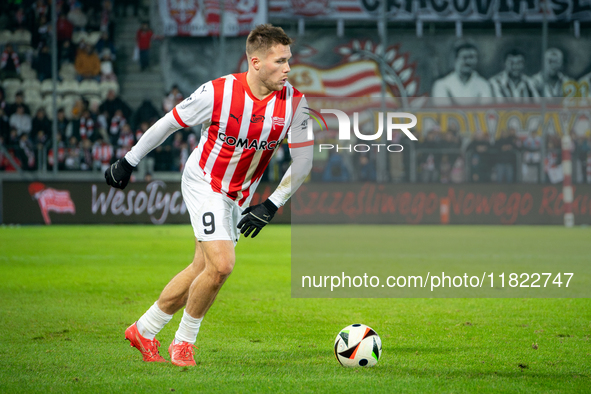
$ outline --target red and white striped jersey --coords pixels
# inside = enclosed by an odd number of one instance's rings
[[[287,135],[290,148],[295,148],[313,145],[313,138],[307,134],[307,121],[309,117],[305,97],[287,82],[281,91],[274,92],[263,100],[257,99],[252,93],[246,81],[246,73],[229,75],[203,84],[189,97],[172,109],[173,116],[182,128],[202,124],[202,135],[198,147],[193,151],[189,160],[185,169],[205,178],[211,185],[212,189],[227,196],[242,205],[255,190],[273,154]],[[193,164],[198,162],[198,168]]]

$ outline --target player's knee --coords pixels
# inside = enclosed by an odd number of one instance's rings
[[[234,261],[230,259],[225,259],[217,263],[216,266],[217,275],[224,279],[228,277],[232,272],[234,267]]]
[[[230,275],[233,270],[234,264],[234,260],[230,258],[222,258],[220,257],[208,264],[208,268],[210,272],[214,277],[215,282],[223,283],[228,276]]]

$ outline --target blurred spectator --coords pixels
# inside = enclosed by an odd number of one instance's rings
[[[110,0],[106,0],[102,2],[102,7],[100,21],[100,32],[107,32],[109,36],[113,36],[114,26],[111,19],[112,11],[112,3]],[[115,55],[115,52],[112,53]]]
[[[74,27],[74,31],[84,31],[88,22],[88,18],[87,17],[82,10],[80,5],[74,4],[67,15],[67,19],[71,22]]]
[[[5,46],[1,56],[0,65],[0,79],[13,78],[18,78],[20,71],[20,63],[18,54],[14,50],[12,44],[8,43]]]
[[[84,112],[84,111],[88,109],[88,101],[84,99],[81,97],[79,97],[74,104],[72,108],[71,116],[75,119],[80,119],[80,118]]]
[[[0,108],[0,142],[4,143],[7,139],[9,135],[10,131],[10,128],[9,119],[5,112],[3,107],[1,105]]]
[[[198,146],[199,140],[195,134],[194,133],[190,133],[187,138],[187,140],[189,147],[189,151],[192,152]]]
[[[154,151],[154,162],[155,160],[154,169],[157,171],[170,171],[173,165],[172,150],[172,142],[170,138],[168,138],[158,147]]]
[[[165,113],[169,112],[178,104],[183,101],[184,97],[180,91],[177,85],[175,84],[167,95],[163,100],[162,106]]]
[[[394,154],[388,154],[389,168],[390,180],[397,183],[403,181],[405,177],[405,171],[404,154],[392,153]],[[402,132],[396,130],[393,134],[392,143],[403,145],[405,138],[402,137]],[[403,147],[404,152],[405,147]],[[360,177],[362,176],[360,173]]]
[[[563,176],[561,158],[560,139],[556,137],[549,137],[547,143],[547,150],[546,157],[544,160],[544,168],[550,183],[558,183],[563,181]]]
[[[37,111],[32,121],[32,134],[36,139],[36,143],[44,144],[48,140],[51,135],[52,131],[51,122],[46,115],[45,109],[41,107]]]
[[[149,99],[145,99],[140,106],[133,115],[132,120],[132,125],[137,127],[143,122],[153,123],[159,119],[160,115],[158,111]]]
[[[66,151],[65,164],[65,170],[81,170],[81,152],[78,146],[78,141],[75,136],[70,137]]]
[[[107,111],[100,112],[100,110],[99,109],[99,113],[96,117],[97,123],[97,125],[102,135],[108,135],[109,126],[109,116]]]
[[[5,98],[5,93],[4,89],[0,86],[0,109],[5,110],[7,109],[8,105]]]
[[[7,109],[8,108],[6,112],[8,116],[10,116],[15,113],[18,107],[21,106],[24,108],[25,113],[30,115],[31,114],[29,106],[24,102],[24,95],[22,91],[20,91],[16,93],[15,98],[15,102],[12,104],[7,106]]]
[[[17,129],[13,127],[10,127],[9,135],[6,141],[6,145],[9,146],[14,146],[18,145],[19,141],[19,137]]]
[[[501,137],[496,141],[494,146],[497,150],[496,159],[497,157],[496,170],[496,182],[501,183],[513,183],[515,176],[516,156],[518,149],[514,132],[504,130],[501,135]]]
[[[89,45],[82,41],[77,52],[75,62],[75,68],[78,75],[77,78],[79,82],[85,79],[92,79],[100,81],[101,65],[98,55],[92,46]]]
[[[449,183],[451,180],[451,176],[452,166],[450,162],[449,157],[447,154],[443,154],[445,155],[442,155],[439,167],[440,175],[440,182],[443,183]]]
[[[136,44],[139,50],[139,59],[141,71],[143,71],[149,67],[151,42],[153,33],[149,26],[148,22],[143,22],[140,28],[136,34]]]
[[[58,140],[57,144],[58,148],[58,155],[57,153],[58,161],[58,170],[65,170],[66,149],[65,144],[58,133]],[[52,170],[54,163],[54,158],[53,149],[52,145],[48,151],[48,159],[47,157],[48,164],[48,168]]]
[[[141,160],[136,168],[137,170],[137,175],[138,179],[144,179],[145,175],[154,171],[155,161],[155,151],[151,151],[145,156],[143,160]],[[145,121],[140,123],[139,127],[135,133],[135,137],[136,143],[142,137],[145,132],[149,129],[150,125],[148,122]]]
[[[19,150],[21,165],[24,170],[35,170],[35,157],[34,148],[32,143],[27,134],[21,134],[19,141]]]
[[[464,163],[464,159],[460,156],[458,156],[454,162],[451,172],[450,178],[452,183],[459,183],[464,182],[464,170],[465,172]]]
[[[490,169],[489,165],[490,159],[490,151],[492,147],[487,133],[483,133],[478,131],[475,136],[474,140],[468,145],[467,152],[471,162],[471,177],[470,181],[475,182],[488,182],[490,179]]]
[[[117,110],[114,115],[111,119],[109,129],[109,137],[111,144],[116,145],[123,127],[127,124],[127,120],[123,115],[123,110]]]
[[[117,141],[117,147],[118,147],[116,156],[118,159],[123,157],[130,150],[133,145],[135,141],[131,128],[129,124],[125,124],[122,128],[119,137]]]
[[[523,142],[523,146],[524,152],[523,158],[525,163],[540,163],[541,137],[534,131],[530,131],[530,132]]]
[[[101,37],[95,46],[96,49],[99,54],[103,54],[105,49],[108,49],[110,52],[111,60],[116,60],[116,51],[115,46],[113,42],[110,38],[108,32],[103,31],[101,34]]]
[[[36,59],[34,67],[37,72],[38,80],[43,81],[52,77],[52,63],[50,50],[47,45],[43,45],[40,50],[38,55]]]
[[[101,73],[101,81],[117,81],[117,78],[115,74],[110,50],[106,47],[101,54],[101,67],[100,65]]]
[[[106,171],[109,167],[113,158],[113,147],[107,142],[103,140],[100,136],[93,145],[92,149],[93,163],[93,168],[101,171],[102,172]]]
[[[109,90],[107,97],[100,106],[99,110],[101,113],[105,111],[109,114],[109,117],[114,117],[116,110],[121,110],[125,118],[128,119],[131,114],[131,110],[129,106],[118,96],[114,90]]]
[[[88,109],[85,109],[82,114],[79,121],[78,137],[82,140],[87,139],[94,141],[100,138],[100,134],[95,130],[95,123]]]
[[[48,15],[49,9],[47,3],[43,0],[37,0],[32,6],[36,20],[38,20],[42,17],[47,17]]]
[[[587,170],[588,162],[591,152],[591,143],[590,138],[583,136],[579,136],[574,138],[576,139],[575,150],[573,154],[573,165],[577,167],[573,170],[573,179],[581,180],[579,182],[590,182],[587,178]],[[580,176],[576,176],[576,175],[580,173]]]
[[[323,173],[323,181],[330,182],[346,182],[350,180],[350,175],[344,164],[342,157],[339,153],[334,152],[331,155],[327,163]]]
[[[65,40],[60,44],[58,56],[59,56],[58,62],[60,67],[64,64],[74,64],[76,57],[76,48],[72,44],[71,40]]]
[[[359,159],[359,180],[363,182],[372,182],[376,181],[376,171],[374,163],[371,162],[369,155],[361,155]]]
[[[65,141],[67,135],[71,135],[71,130],[70,123],[66,117],[65,115],[65,111],[63,108],[59,108],[57,112],[57,130],[59,135],[61,135],[62,141]]]
[[[86,139],[81,141],[81,152],[80,156],[81,158],[80,165],[80,169],[85,171],[92,170],[93,166],[92,142],[88,139]]]
[[[34,48],[38,48],[42,45],[50,45],[50,28],[51,30],[50,24],[45,16],[41,16],[37,28],[32,32],[31,43]]]
[[[56,24],[57,31],[57,35],[58,45],[62,44],[65,41],[71,41],[73,33],[74,27],[72,23],[68,20],[65,14],[60,14],[58,18],[57,25]]]
[[[435,153],[428,151],[419,155],[420,178],[423,183],[438,182],[439,174],[437,166]],[[437,148],[439,141],[440,132],[439,128],[435,128],[428,133],[424,141],[419,146],[420,149],[431,150]]]
[[[15,13],[11,21],[12,22],[12,26],[11,30],[14,31],[21,29],[27,30],[31,31],[31,29],[34,25],[34,19],[28,16],[25,11],[24,7],[19,7]]]
[[[183,139],[183,133],[175,133],[173,139],[171,150],[172,160],[172,166],[171,171],[180,171],[182,166],[181,157],[184,143],[186,145]]]
[[[31,131],[32,127],[32,123],[30,115],[26,114],[24,106],[21,105],[16,108],[16,112],[11,115],[9,119],[9,123],[12,128],[16,129],[18,136],[25,135],[28,137]]]
[[[117,7],[117,11],[116,9],[117,16],[127,17],[127,10],[131,5],[133,10],[133,14],[136,18],[138,16],[139,2],[139,0],[118,0],[115,4]]]

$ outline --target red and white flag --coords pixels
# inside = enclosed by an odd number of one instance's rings
[[[34,182],[29,185],[29,192],[33,198],[34,198],[38,201],[45,224],[51,224],[51,220],[48,213],[51,211],[59,213],[68,213],[75,214],[75,206],[68,190],[61,191],[52,188],[48,188],[43,184],[38,182]]]

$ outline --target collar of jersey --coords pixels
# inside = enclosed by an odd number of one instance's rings
[[[262,100],[258,99],[252,92],[247,82],[246,77],[247,72],[236,74],[235,75],[236,79],[242,84],[246,92],[249,96],[254,102],[258,102],[262,104],[266,103],[274,97],[277,93],[277,91],[274,92]]]

